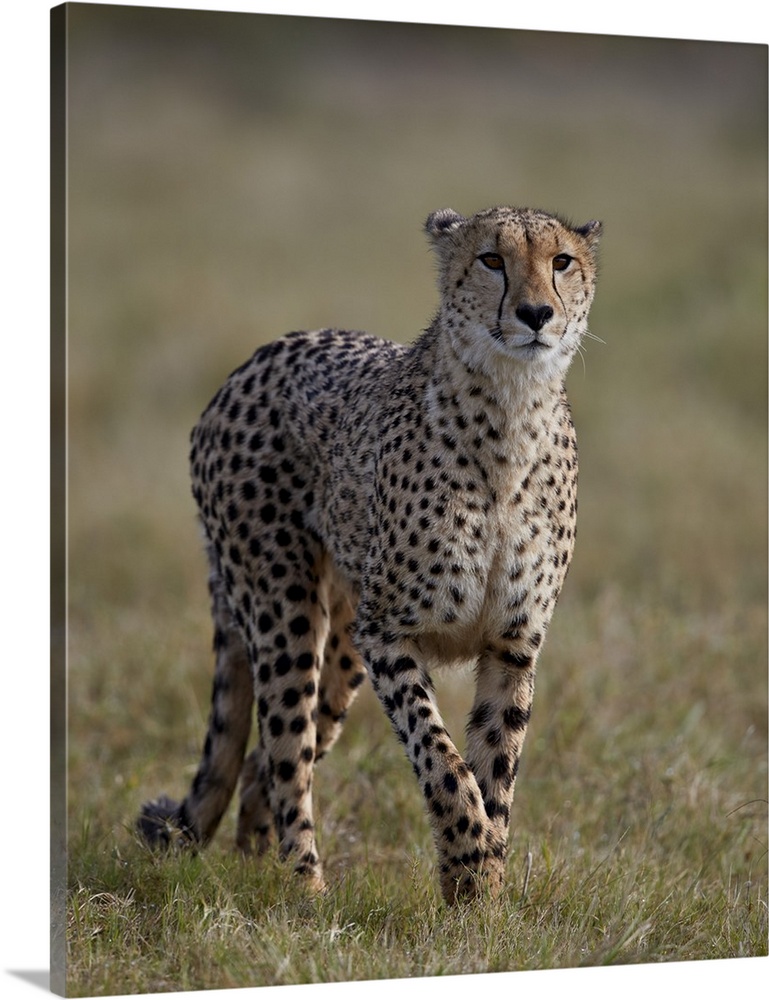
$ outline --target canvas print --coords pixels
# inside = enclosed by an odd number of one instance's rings
[[[767,955],[766,393],[766,46],[73,3],[52,10],[53,473],[68,505],[53,505],[52,988],[85,996],[742,958]]]

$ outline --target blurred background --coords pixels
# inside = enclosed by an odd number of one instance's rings
[[[604,223],[601,270],[590,329],[605,343],[589,341],[567,380],[580,444],[580,522],[576,554],[543,659],[525,768],[530,789],[567,770],[578,744],[599,755],[632,726],[635,776],[659,772],[691,794],[698,775],[716,783],[719,814],[766,794],[767,51],[760,46],[73,4],[68,17],[70,816],[75,831],[86,814],[120,837],[142,800],[164,788],[177,795],[195,764],[207,711],[211,664],[205,568],[187,472],[188,433],[221,381],[259,345],[289,330],[336,324],[408,342],[429,323],[436,305],[433,266],[420,228],[429,212],[447,205],[465,214],[496,204],[527,205]],[[350,716],[351,730],[379,711],[367,690]],[[584,774],[589,787],[621,785],[620,773]],[[522,823],[537,824],[535,797],[521,794]]]

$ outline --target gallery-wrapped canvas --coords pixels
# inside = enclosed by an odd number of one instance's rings
[[[750,958],[766,954],[766,312],[767,48],[762,45],[243,13],[70,3],[52,9],[52,990],[76,997]]]

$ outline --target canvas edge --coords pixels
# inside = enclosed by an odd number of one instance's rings
[[[50,341],[51,363],[50,399],[50,620],[51,629],[50,672],[50,990],[61,995],[66,995],[66,626],[66,233],[66,93],[68,4],[61,4],[50,10]]]

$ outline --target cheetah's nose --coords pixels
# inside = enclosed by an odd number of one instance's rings
[[[534,332],[538,332],[553,315],[553,309],[548,305],[533,306],[527,303],[523,303],[517,307],[516,312],[517,318],[531,328]]]

